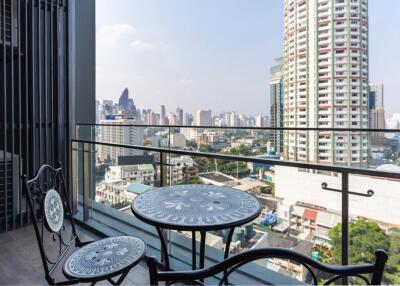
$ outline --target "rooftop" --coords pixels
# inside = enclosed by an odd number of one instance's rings
[[[127,187],[127,191],[130,192],[139,194],[144,192],[151,188],[150,186],[138,183],[130,183]]]
[[[119,156],[118,159],[118,164],[116,165],[134,165],[149,164],[153,164],[155,160],[153,155],[144,155],[140,156]]]
[[[226,183],[236,181],[236,179],[235,178],[224,174],[219,172],[211,172],[207,173],[203,173],[199,174],[199,177],[214,181],[220,183]]]

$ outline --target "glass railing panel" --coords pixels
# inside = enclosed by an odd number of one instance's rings
[[[159,241],[156,236],[156,230],[133,217],[131,206],[132,200],[139,194],[152,188],[160,186],[160,153],[129,148],[124,148],[106,144],[74,143],[72,152],[73,172],[72,184],[77,198],[76,209],[78,218],[96,226],[101,225],[118,233],[124,233],[139,236],[146,240],[152,248],[159,249]]]
[[[170,163],[169,170],[169,183],[173,185],[182,184],[207,184],[232,187],[252,194],[258,198],[263,208],[262,215],[254,221],[242,227],[236,229],[230,249],[230,255],[253,249],[265,247],[282,247],[292,249],[324,262],[332,261],[329,256],[330,240],[328,236],[329,230],[337,226],[341,221],[341,193],[327,191],[322,189],[322,183],[327,183],[331,187],[341,187],[341,176],[337,173],[316,171],[282,166],[274,166],[249,162],[223,160],[207,157],[170,155],[168,158]],[[212,265],[223,257],[228,230],[210,232],[206,239],[207,249],[206,265]],[[191,233],[170,231],[170,252],[184,260],[191,261],[191,256],[187,256],[187,252],[182,251],[182,247],[190,249],[191,245]],[[262,265],[273,269],[280,269],[284,274],[296,279],[305,279],[304,270],[290,262],[284,262],[277,260]],[[200,234],[195,237],[200,240]],[[341,260],[341,252],[338,259]],[[291,269],[291,272],[283,269]]]
[[[351,238],[352,225],[365,221],[376,223],[392,244],[396,245],[398,222],[398,211],[395,205],[398,200],[394,190],[398,189],[397,182],[399,151],[399,134],[395,132],[334,131],[326,130],[291,130],[297,140],[315,138],[315,143],[307,143],[305,150],[296,147],[294,152],[296,156],[290,159],[285,148],[289,143],[283,142],[283,152],[277,152],[271,142],[275,140],[275,133],[290,131],[228,128],[158,127],[134,126],[142,130],[143,135],[142,146],[164,149],[164,181],[161,183],[160,150],[153,152],[136,149],[111,146],[129,156],[154,155],[154,180],[147,185],[151,187],[182,184],[210,184],[230,186],[254,194],[263,205],[263,215],[252,223],[253,232],[260,235],[231,250],[231,254],[257,247],[279,246],[294,249],[323,262],[334,264],[340,264],[347,260],[343,256],[343,244],[345,240],[349,241],[349,262],[359,264],[364,260],[356,260],[353,256],[361,255]],[[97,207],[112,210],[109,215],[121,214],[136,225],[147,228],[131,216],[130,210],[124,213],[124,208],[129,209],[127,196],[106,197],[99,193],[93,196],[91,211]],[[118,169],[118,161],[110,148],[99,148],[100,142],[95,150],[94,163],[97,190],[104,187],[106,179],[104,168]],[[171,231],[168,235],[171,252],[175,258],[183,263],[182,269],[190,269],[191,257],[187,252],[191,245],[191,236],[187,233]],[[350,174],[348,189],[350,193],[346,204],[342,205],[343,173],[350,167],[355,168],[352,173],[368,169],[393,173],[392,179],[388,179]],[[209,243],[206,263],[212,264],[220,259],[224,242],[224,232],[214,232],[216,244]],[[198,152],[243,157],[243,161],[200,156]],[[342,220],[349,218],[349,237],[342,238]],[[393,266],[391,278],[385,281],[394,281],[398,272]],[[374,196],[359,196],[351,193],[368,194],[368,190],[374,190]],[[272,164],[256,160],[277,160],[283,162]],[[326,165],[336,167],[327,171],[317,170]],[[307,165],[308,170],[295,164],[310,163],[316,166]],[[132,128],[124,126],[112,126],[113,129]],[[397,253],[396,247],[387,249],[392,253]],[[196,152],[193,154],[183,154],[179,151]],[[82,128],[83,133],[93,134]],[[196,136],[189,132],[196,132]],[[91,212],[91,218],[95,218]]]
[[[76,126],[76,139],[81,140],[94,141],[98,140],[99,131],[99,127],[95,125],[83,124]]]
[[[252,128],[242,128],[220,127],[211,128],[189,127],[173,128],[171,132],[171,148],[211,153],[216,153],[243,156],[255,156],[265,154],[270,147],[276,150],[272,143],[273,139],[273,131],[269,130]]]

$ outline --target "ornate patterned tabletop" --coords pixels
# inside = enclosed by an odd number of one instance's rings
[[[156,189],[145,192],[138,196],[132,203],[132,210],[134,214],[142,220],[158,227],[179,230],[217,230],[227,228],[244,224],[253,220],[258,217],[261,211],[261,206],[258,200],[253,196],[245,192],[231,188],[206,185],[175,185]]]
[[[144,257],[146,247],[144,242],[136,237],[124,236],[118,236],[104,239],[91,243],[79,249],[70,256],[65,263],[63,269],[65,274],[70,277],[85,279],[96,278],[109,275],[133,266],[137,264]]]

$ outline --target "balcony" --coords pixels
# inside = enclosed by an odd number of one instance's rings
[[[295,250],[308,257],[331,264],[372,263],[374,250],[381,247],[390,253],[398,254],[400,250],[395,248],[398,243],[400,214],[398,209],[400,173],[394,163],[399,157],[399,130],[334,129],[328,128],[306,128],[319,124],[308,120],[308,112],[297,111],[300,105],[307,105],[307,91],[301,89],[298,94],[305,98],[287,101],[291,111],[284,115],[291,128],[265,128],[197,126],[74,124],[78,122],[94,122],[95,90],[94,86],[95,72],[94,1],[28,0],[4,0],[0,6],[0,45],[1,89],[5,96],[0,101],[5,121],[1,121],[0,160],[0,284],[45,284],[41,260],[34,234],[25,194],[21,186],[20,175],[25,174],[31,179],[42,164],[56,164],[61,161],[65,170],[74,218],[79,225],[78,231],[85,240],[124,234],[141,237],[148,246],[148,256],[154,256],[161,261],[162,246],[156,229],[135,217],[130,210],[131,201],[144,191],[155,188],[183,184],[205,184],[225,186],[254,195],[262,205],[262,214],[253,221],[238,228],[228,252],[230,256],[256,249],[275,247]],[[303,284],[308,281],[305,268],[292,260],[268,259],[241,267],[231,278],[233,284]],[[167,230],[164,233],[171,256],[171,267],[175,270],[191,270],[191,250],[194,243],[199,250],[200,239],[193,240],[191,232]],[[226,230],[209,232],[206,238],[206,266],[212,266],[223,259],[227,238]],[[125,284],[149,285],[147,266],[142,262],[130,272]],[[364,237],[370,228],[377,235],[363,245],[358,245],[355,226],[364,231]],[[343,144],[358,142],[350,152],[334,153],[349,150],[343,147],[332,149],[337,135]],[[300,25],[297,37],[305,47],[307,31]],[[338,112],[325,108],[320,113],[334,117]],[[396,265],[389,264],[387,273],[398,275]],[[306,78],[306,68],[302,68],[297,76],[300,81]],[[304,56],[302,51],[295,51],[292,43],[290,50],[294,56]],[[332,62],[324,58],[318,65],[325,68]],[[214,285],[217,280],[213,277],[208,282]],[[326,40],[326,30],[320,38]],[[385,283],[391,280],[385,275]]]
[[[331,162],[330,148],[321,145],[320,154],[314,163],[306,163],[302,160],[309,154],[309,143],[296,155],[299,161],[286,161],[283,156],[279,159],[264,157],[266,147],[251,144],[252,148],[246,148],[239,144],[243,149],[233,154],[227,151],[232,143],[225,134],[240,134],[240,140],[247,140],[251,137],[261,139],[271,135],[276,131],[271,128],[249,128],[203,127],[140,125],[116,126],[112,128],[128,128],[141,129],[144,135],[143,140],[152,143],[128,145],[102,141],[99,134],[103,125],[79,125],[77,131],[79,138],[72,141],[72,157],[73,191],[76,202],[76,216],[83,224],[99,230],[107,235],[124,234],[133,234],[144,239],[154,255],[160,256],[160,247],[155,229],[133,217],[128,204],[138,193],[130,195],[126,192],[118,198],[111,199],[103,195],[97,195],[99,187],[106,188],[101,175],[102,165],[118,166],[118,161],[108,157],[104,162],[103,146],[128,150],[133,150],[153,156],[154,178],[151,183],[137,182],[151,188],[175,184],[192,183],[221,184],[221,182],[205,180],[205,174],[212,172],[226,176],[222,184],[231,186],[250,191],[263,202],[263,215],[252,223],[255,236],[247,240],[237,240],[235,246],[230,249],[231,255],[252,248],[251,244],[266,243],[284,247],[284,238],[278,234],[288,232],[290,237],[309,246],[303,252],[310,256],[313,250],[314,240],[323,235],[329,235],[329,230],[341,223],[342,247],[340,262],[345,263],[353,246],[349,241],[349,223],[365,219],[379,225],[383,232],[388,234],[392,232],[400,215],[397,208],[391,202],[397,201],[398,194],[388,191],[394,189],[399,185],[400,173],[389,172],[369,166],[367,161],[352,158],[348,161],[348,156],[336,156],[335,163]],[[167,236],[174,269],[188,269],[190,263],[189,252],[191,242],[190,235],[184,232],[168,231]],[[222,258],[223,253],[224,237],[223,233],[213,232],[206,246],[206,265],[211,265]],[[290,209],[299,208],[318,213],[312,223],[300,214],[304,221],[300,233],[291,234],[285,223],[290,221]],[[318,129],[288,128],[288,132],[295,133],[340,134],[355,135],[369,130],[347,129]],[[269,230],[277,234],[273,242],[261,238],[269,233],[260,224],[270,210],[279,213],[281,222]],[[169,163],[182,157],[190,158],[197,168],[192,177],[173,178],[182,166]],[[223,140],[195,147],[196,137],[193,133],[214,133],[218,131]],[[177,133],[195,136],[184,146],[173,146],[168,138]],[[240,281],[252,281],[254,273],[258,273],[258,266],[254,265],[251,271],[240,272],[236,278]],[[246,166],[255,171],[262,166],[269,170],[264,172],[262,181],[243,171]],[[168,144],[162,147],[149,138],[159,135],[167,137]],[[322,227],[325,216],[332,216],[332,222],[329,228]],[[271,182],[274,182],[274,192],[260,191],[262,189],[268,190]],[[90,180],[87,175],[92,174],[97,180]],[[292,178],[294,184],[285,178]],[[293,272],[291,278],[298,277]],[[292,201],[288,206],[286,200]],[[344,139],[347,135],[339,135]],[[382,209],[383,201],[386,207]]]

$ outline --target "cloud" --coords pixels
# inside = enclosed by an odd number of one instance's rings
[[[123,24],[107,25],[102,26],[98,29],[97,36],[97,45],[104,46],[112,46],[122,40],[130,40],[131,37],[136,33],[136,29],[130,25],[129,24],[121,23]]]
[[[185,87],[189,86],[193,84],[193,80],[191,79],[180,79],[178,82],[179,85],[183,87]]]
[[[164,42],[152,42],[139,40],[135,40],[135,41],[130,42],[130,47],[137,51],[145,51],[158,49],[163,48],[167,46]]]

